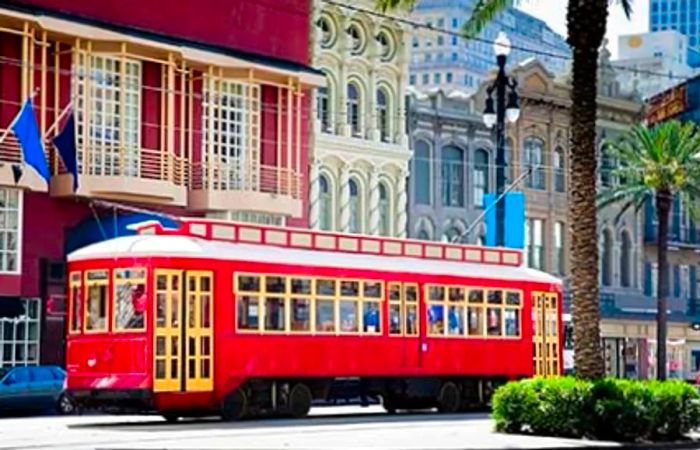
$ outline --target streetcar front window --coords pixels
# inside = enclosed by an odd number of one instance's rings
[[[69,320],[69,333],[79,333],[82,328],[82,287],[81,272],[71,272],[69,279],[69,307],[70,311]]]
[[[145,330],[147,301],[146,288],[146,269],[116,269],[114,272],[114,295],[113,299],[114,329],[116,331],[141,331]]]
[[[108,270],[94,270],[86,272],[86,278],[85,282],[87,294],[85,309],[85,330],[91,332],[96,332],[107,331],[107,319],[108,279]]]

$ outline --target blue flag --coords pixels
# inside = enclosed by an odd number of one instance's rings
[[[74,115],[72,111],[62,131],[54,138],[53,142],[59,152],[59,154],[67,171],[73,175],[73,191],[75,192],[78,188],[78,176],[77,155],[76,140]]]
[[[48,182],[50,178],[49,170],[45,154],[41,136],[34,112],[32,102],[30,97],[24,104],[15,119],[11,127],[21,146],[24,162],[35,169],[41,177]]]
[[[524,245],[525,198],[523,192],[508,192],[500,201],[504,202],[505,212],[505,228],[504,247],[523,249]],[[497,197],[496,193],[484,194],[484,208],[489,208],[486,213],[485,218],[486,230],[485,245],[490,246],[495,246],[496,242],[496,207],[495,202]]]

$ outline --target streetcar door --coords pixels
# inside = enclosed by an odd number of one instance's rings
[[[558,298],[556,293],[536,292],[533,295],[532,309],[533,325],[533,371],[535,376],[540,376],[547,377],[559,375],[560,371],[560,348]]]
[[[213,352],[212,301],[212,272],[185,272],[177,270],[157,270],[155,274],[154,321],[154,392],[185,392],[208,391],[213,390],[212,359]]]
[[[419,320],[418,285],[414,283],[389,283],[389,332],[391,336],[402,337],[402,365],[405,367],[416,367],[420,366],[421,340],[419,337]]]

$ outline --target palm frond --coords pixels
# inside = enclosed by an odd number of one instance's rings
[[[380,11],[383,12],[401,10],[406,10],[410,11],[414,8],[418,1],[419,0],[375,0],[375,8]]]
[[[476,3],[469,19],[463,26],[463,33],[468,38],[476,37],[495,16],[500,12],[513,5],[516,0],[478,0]]]
[[[622,7],[627,19],[630,19],[633,11],[632,5],[633,1],[631,0],[616,0],[616,3]]]

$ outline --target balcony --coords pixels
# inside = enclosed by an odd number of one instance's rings
[[[159,150],[142,149],[126,151],[120,149],[105,147],[89,147],[79,150],[79,187],[75,195],[138,202],[185,206],[187,199],[186,176],[186,165],[183,159],[171,153],[163,153]],[[50,192],[53,197],[69,197],[73,195],[73,179],[58,161],[54,159],[53,163],[55,175],[51,179]]]
[[[192,164],[190,191],[188,197],[188,207],[197,210],[243,210],[299,217],[303,214],[303,191],[302,174],[291,169],[280,167],[262,165],[255,167],[234,166],[230,164],[206,162],[197,162]]]

